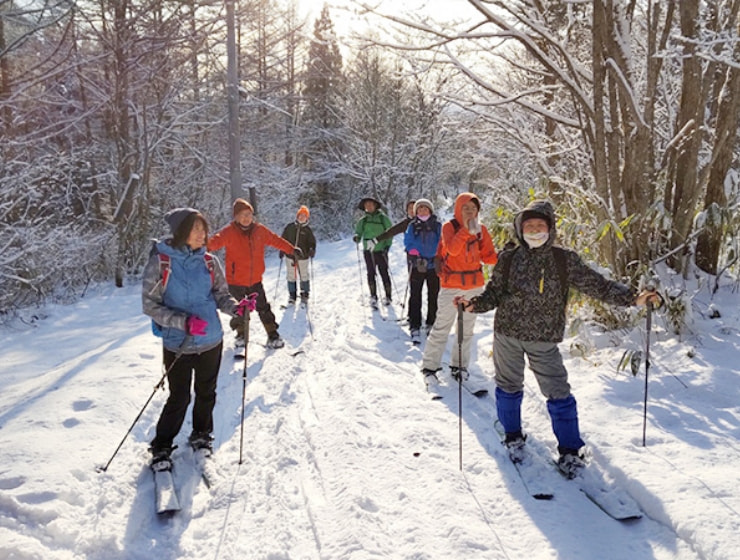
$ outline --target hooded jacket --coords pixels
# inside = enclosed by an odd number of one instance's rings
[[[468,202],[473,200],[480,209],[480,200],[472,193],[460,193],[455,202],[454,219],[445,223],[442,227],[442,233],[437,252],[437,256],[440,262],[439,271],[441,287],[446,288],[471,289],[485,284],[481,263],[493,265],[497,262],[497,254],[489,233],[484,225],[480,225],[481,229],[480,233],[474,235],[463,225],[462,212],[462,206]]]
[[[290,243],[270,230],[265,226],[254,221],[245,229],[235,222],[231,222],[207,241],[208,251],[216,251],[225,247],[225,261],[226,279],[229,285],[244,286],[252,286],[261,281],[265,270],[265,249],[268,245],[276,248],[289,255],[293,254],[295,248]]]
[[[237,303],[230,294],[219,259],[212,259],[213,278],[205,260],[206,247],[194,251],[188,247],[174,248],[166,240],[155,243],[155,248],[144,269],[142,285],[142,305],[144,313],[161,326],[164,347],[170,351],[188,354],[203,352],[215,347],[222,341],[223,333],[217,308],[233,317]],[[208,322],[205,335],[186,337],[186,320],[192,314]],[[158,252],[170,257],[170,269],[166,289],[163,285]]]
[[[514,229],[519,247],[502,252],[499,259],[500,266],[496,266],[483,293],[471,300],[474,312],[484,312],[496,307],[495,332],[524,341],[549,342],[557,343],[563,340],[566,321],[567,293],[561,283],[553,247],[556,236],[556,223],[554,210],[548,201],[533,201],[514,218]],[[568,288],[572,287],[587,295],[613,305],[629,306],[634,302],[635,292],[626,285],[609,280],[585,264],[575,251],[558,248],[565,255]],[[535,249],[529,248],[522,235],[522,223],[530,217],[541,217],[549,223],[549,238],[545,244]],[[511,259],[510,265],[503,266],[507,259]],[[508,269],[508,278],[504,277],[504,269]]]

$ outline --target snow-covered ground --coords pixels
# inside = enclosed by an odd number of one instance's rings
[[[453,559],[730,559],[740,557],[740,385],[738,381],[740,334],[738,295],[722,287],[714,300],[723,317],[705,318],[710,299],[706,292],[695,297],[695,324],[683,340],[667,332],[664,319],[657,315],[652,339],[646,448],[642,446],[644,364],[637,376],[616,368],[625,350],[643,347],[645,330],[603,334],[592,328],[562,344],[580,412],[582,430],[600,469],[630,493],[645,513],[641,520],[619,523],[603,513],[568,481],[553,472],[554,500],[538,502],[528,495],[493,430],[494,406],[492,395],[479,399],[463,393],[462,472],[459,468],[457,388],[450,383],[443,401],[430,401],[419,374],[421,350],[410,345],[405,328],[396,321],[403,314],[400,303],[375,313],[361,303],[368,295],[352,242],[323,243],[315,260],[310,334],[305,311],[279,309],[287,297],[283,274],[274,307],[289,347],[276,351],[264,349],[265,334],[258,321],[251,322],[244,418],[244,462],[238,464],[244,363],[235,361],[231,334],[227,336],[215,414],[217,484],[209,490],[197,477],[186,444],[189,419],[177,441],[175,476],[184,510],[168,521],[156,518],[147,450],[166,392],[157,392],[105,473],[95,470],[107,462],[161,377],[161,349],[140,309],[139,286],[104,290],[71,306],[47,306],[31,326],[10,326],[2,331],[0,414],[0,558],[7,559]],[[532,445],[555,451],[544,400],[529,373],[522,416]],[[478,317],[473,373],[487,378],[493,394],[491,350],[492,313]],[[391,255],[399,301],[405,288],[403,257],[396,241]],[[273,298],[278,265],[272,254],[265,280],[268,297]]]

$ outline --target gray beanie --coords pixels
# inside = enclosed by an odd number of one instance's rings
[[[433,212],[434,214],[434,207],[431,201],[427,199],[421,198],[422,199],[418,199],[414,205],[414,213],[416,214],[420,206],[424,206],[428,208],[432,214]]]
[[[193,214],[199,214],[198,210],[191,208],[176,208],[166,213],[164,217],[165,220],[169,226],[173,235],[174,235],[187,217]]]

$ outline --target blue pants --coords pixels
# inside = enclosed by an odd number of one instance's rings
[[[497,333],[494,337],[494,362],[495,372],[497,413],[499,420],[507,433],[521,431],[521,405],[523,397],[525,354],[543,395],[547,398],[547,405],[554,433],[560,449],[577,450],[585,444],[580,436],[576,401],[571,392],[562,358],[556,343],[523,341]]]

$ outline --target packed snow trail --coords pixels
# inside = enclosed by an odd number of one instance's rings
[[[47,306],[31,327],[20,325],[3,330],[3,390],[0,402],[0,557],[24,559],[267,559],[467,558],[731,559],[740,545],[740,496],[734,475],[740,456],[740,395],[734,365],[740,345],[736,296],[725,303],[726,317],[720,322],[700,324],[709,335],[695,349],[697,358],[686,358],[685,346],[663,332],[655,338],[647,448],[640,447],[643,379],[615,372],[624,335],[587,332],[592,349],[585,360],[568,354],[569,340],[563,345],[585,437],[605,472],[636,499],[647,516],[637,522],[619,523],[604,515],[566,479],[553,479],[554,499],[540,502],[529,495],[508,458],[493,425],[495,410],[491,382],[487,398],[463,394],[463,471],[458,470],[457,398],[431,402],[420,377],[421,349],[411,346],[399,303],[374,313],[362,300],[354,244],[344,241],[322,244],[315,265],[310,309],[313,339],[301,310],[278,309],[287,294],[282,277],[277,301],[273,302],[284,339],[304,354],[264,349],[266,336],[259,321],[251,321],[244,423],[244,463],[238,465],[243,362],[234,361],[231,334],[227,334],[215,412],[214,455],[217,482],[209,490],[201,480],[187,445],[189,418],[176,441],[174,474],[183,510],[167,521],[156,518],[147,448],[167,393],[158,392],[105,474],[94,470],[108,458],[161,376],[161,346],[141,313],[139,286],[104,290],[72,306]],[[528,374],[523,411],[524,427],[539,452],[552,455],[554,445],[544,400]],[[478,317],[472,365],[473,373],[491,378],[491,314]],[[267,293],[274,294],[277,259],[265,276]],[[392,270],[404,270],[403,255],[394,244]],[[685,388],[668,372],[681,373]]]

